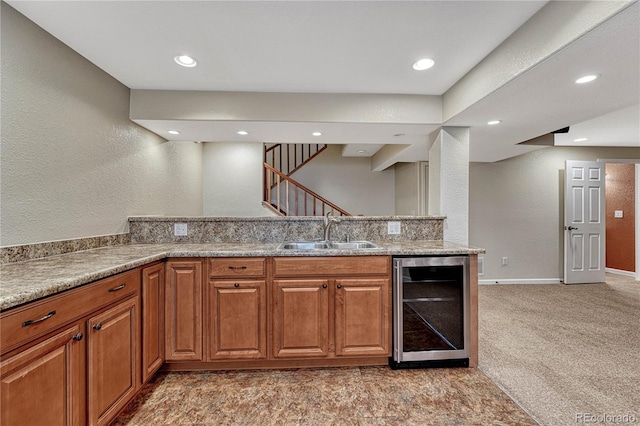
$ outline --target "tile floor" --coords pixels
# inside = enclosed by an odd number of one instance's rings
[[[433,369],[392,370],[386,367],[346,368],[173,373],[159,373],[145,386],[137,397],[112,424],[117,425],[197,425],[201,424],[226,425],[466,425],[537,425],[534,421],[478,370],[461,368]]]

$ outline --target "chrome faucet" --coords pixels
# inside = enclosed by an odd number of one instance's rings
[[[335,218],[330,210],[325,216],[324,219],[324,241],[330,241],[330,234],[331,226],[335,223],[339,223],[341,219]]]

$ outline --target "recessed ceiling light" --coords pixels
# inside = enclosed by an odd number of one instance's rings
[[[434,66],[435,63],[434,60],[428,58],[424,58],[417,61],[413,64],[413,69],[419,71],[426,70]]]
[[[176,130],[169,130],[168,133],[173,135],[177,135],[181,133],[180,132]]]
[[[402,137],[406,135],[402,133],[398,133],[393,135],[395,137]]]
[[[588,140],[588,138],[582,137],[583,138],[579,138],[572,140],[575,142],[582,142]]]
[[[357,153],[359,154],[363,154],[367,152],[366,150],[358,150]]]
[[[191,56],[185,55],[177,55],[175,56],[174,57],[174,61],[178,64],[185,67],[194,67],[197,65],[197,61],[193,58]]]
[[[243,130],[237,131],[237,134],[240,135],[248,135],[249,133],[250,132]]]
[[[598,75],[587,75],[577,79],[575,82],[577,84],[582,84],[587,83],[593,81],[598,78]]]
[[[317,132],[313,132],[312,135],[315,136],[321,136],[322,134],[321,132],[315,131]]]
[[[503,121],[499,120],[491,120],[493,121],[488,121],[487,124],[490,125],[496,125],[501,123]]]

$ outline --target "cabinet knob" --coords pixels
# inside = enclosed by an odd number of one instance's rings
[[[234,287],[237,288],[241,285],[240,284],[236,282],[235,284],[234,282]]]
[[[322,287],[323,288],[327,288],[327,284],[323,284]]]
[[[101,330],[102,326],[101,322],[96,324],[92,327],[96,330]]]
[[[342,287],[339,283],[337,286],[338,289],[342,288]]]
[[[78,333],[72,337],[76,341],[81,341],[83,338],[83,333]]]

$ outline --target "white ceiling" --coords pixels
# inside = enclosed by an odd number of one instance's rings
[[[442,95],[548,2],[544,1],[126,1],[28,1],[8,0],[9,4],[131,89],[149,89],[215,91],[399,94]],[[494,161],[532,150],[517,143],[568,125],[586,133],[593,118],[601,136],[588,136],[591,143],[621,146],[640,146],[638,131],[639,62],[638,5],[602,25],[499,90],[447,121],[446,125],[471,126],[471,160]],[[385,144],[427,145],[428,135],[438,126],[364,123],[322,123],[322,138],[308,137],[308,142],[355,144],[345,148],[344,155],[371,155]],[[169,139],[165,129],[180,125],[182,140],[216,141],[237,127],[250,130],[252,140],[263,142],[307,142],[299,136],[319,129],[316,122],[256,122],[246,121],[174,122],[153,120],[147,127]],[[590,69],[602,75],[601,81],[591,87],[589,97],[567,91],[560,83]],[[437,62],[433,69],[418,74],[410,65],[421,57],[431,57]],[[200,62],[196,68],[178,67],[172,60],[176,54],[190,54]],[[502,125],[488,128],[486,118],[500,117]],[[427,159],[414,157],[417,150],[411,150],[411,161]],[[356,153],[366,144],[366,153]]]
[[[593,119],[575,124],[571,126],[571,132],[564,134],[554,134],[555,146],[606,146],[611,144],[611,141],[615,141],[616,146],[622,146],[635,147],[639,146],[638,141],[640,133],[640,108],[638,104],[630,107],[619,110],[597,117]],[[587,141],[574,142],[574,139],[588,136]]]

